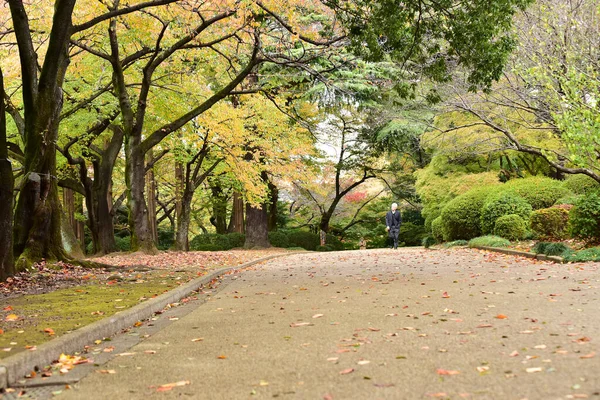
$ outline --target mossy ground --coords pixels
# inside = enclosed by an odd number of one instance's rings
[[[32,294],[4,300],[0,304],[0,319],[2,332],[0,336],[0,359],[39,345],[52,339],[106,317],[134,306],[145,300],[159,295],[198,276],[192,271],[180,272],[152,271],[143,273],[135,273],[128,276],[119,274],[107,279],[92,281],[85,285],[66,288],[43,294]],[[7,320],[8,315],[17,315],[19,320],[13,321]],[[54,335],[49,334],[45,329],[51,329]]]

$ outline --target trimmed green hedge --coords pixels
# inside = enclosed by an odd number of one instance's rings
[[[532,213],[530,217],[530,226],[532,231],[542,240],[559,240],[567,238],[568,233],[569,211],[565,209],[553,207],[551,208],[537,210]]]
[[[227,234],[202,234],[198,235],[191,240],[189,244],[190,250],[195,251],[221,251],[230,250],[234,248],[243,247],[245,240],[245,235],[238,233],[231,233]]]
[[[495,187],[472,190],[453,199],[444,207],[441,214],[442,222],[443,239],[446,241],[462,240],[467,240],[481,235],[481,210],[487,198],[495,189]]]
[[[410,222],[403,222],[399,230],[398,243],[404,243],[405,246],[418,246],[422,245],[422,241],[427,234],[426,226],[420,225],[416,225]]]
[[[443,229],[443,224],[442,217],[440,216],[438,217],[432,221],[431,226],[432,235],[434,239],[438,242],[442,242],[444,240]]]
[[[510,191],[515,193],[527,201],[534,210],[548,208],[555,204],[558,199],[559,199],[572,193],[563,182],[546,177],[530,177],[528,178],[509,180],[503,187],[503,191]]]
[[[582,195],[590,193],[596,191],[600,190],[600,185],[597,181],[590,177],[586,175],[580,174],[569,176],[565,181],[565,187],[569,189],[573,193],[578,195]]]
[[[481,229],[482,233],[487,234],[493,233],[495,228],[496,222],[500,217],[512,214],[515,214],[527,221],[532,211],[532,207],[526,200],[512,192],[503,192],[498,194],[490,196],[486,201],[481,210]]]
[[[569,228],[572,236],[592,241],[600,239],[600,192],[592,192],[586,196],[582,197],[575,202],[574,206],[571,210],[569,216]]]
[[[282,248],[286,248],[290,247],[290,243],[288,237],[284,232],[278,231],[273,231],[268,233],[268,237],[269,241],[272,246]]]
[[[572,262],[600,262],[600,247],[593,247],[586,249],[582,250],[568,254],[563,255],[566,260]]]
[[[513,241],[522,240],[527,232],[525,220],[521,216],[514,214],[510,214],[508,215],[502,216],[497,219],[495,224],[494,233],[497,236]]]

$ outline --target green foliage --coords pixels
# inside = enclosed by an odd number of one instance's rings
[[[553,207],[551,208],[537,210],[532,213],[530,217],[530,225],[531,229],[540,239],[547,240],[558,240],[566,238],[568,234],[569,211],[562,208]]]
[[[495,225],[494,232],[495,235],[512,241],[521,240],[524,238],[527,231],[526,227],[526,223],[524,219],[520,216],[515,214],[508,214],[510,215],[505,215],[498,218]]]
[[[564,182],[545,177],[536,177],[538,176],[521,179],[514,179],[509,181],[503,186],[503,190],[510,191],[515,193],[527,201],[531,206],[535,210],[551,207],[559,199],[570,194],[570,190],[565,186]]]
[[[592,241],[600,239],[600,192],[593,192],[586,196],[583,196],[577,200],[570,212],[569,219],[570,231],[573,236],[576,237]]]
[[[422,239],[422,246],[423,246],[427,249],[436,244],[437,242],[437,241],[434,237],[430,236],[427,236]]]
[[[571,253],[566,253],[562,256],[568,261],[573,262],[600,262],[600,247],[594,247],[590,248]]]
[[[320,245],[316,247],[316,251],[323,252],[335,251],[335,249],[331,246],[327,244],[323,246]]]
[[[330,246],[333,250],[338,251],[344,250],[345,248],[344,243],[340,241],[338,237],[334,235],[330,234],[326,234],[326,246]]]
[[[444,245],[445,248],[450,248],[460,246],[466,246],[469,244],[468,241],[464,240],[456,240],[458,241],[454,241],[446,243]]]
[[[273,231],[268,233],[268,236],[270,244],[275,247],[282,248],[286,248],[290,247],[290,243],[288,237],[284,232],[280,231]]]
[[[527,221],[532,211],[531,205],[523,198],[511,192],[501,192],[501,193],[490,196],[485,202],[481,210],[481,229],[484,234],[488,234],[493,233],[497,219],[506,215],[515,214]]]
[[[561,256],[570,252],[570,248],[566,245],[562,243],[548,242],[538,242],[531,250],[537,254],[544,254],[550,256]]]
[[[401,225],[398,238],[399,243],[403,242],[405,246],[418,246],[422,245],[422,240],[427,234],[426,228],[422,225],[416,225],[410,222],[406,222]]]
[[[407,208],[402,211],[401,215],[403,223],[411,223],[415,225],[423,226],[425,223],[425,221],[422,215],[420,210],[412,208]]]
[[[292,247],[301,247],[307,250],[315,251],[320,244],[320,239],[318,234],[313,233],[305,231],[301,231],[290,231],[288,234],[288,238],[289,242]]]
[[[431,225],[431,229],[432,235],[435,240],[441,243],[444,239],[443,230],[443,222],[441,216],[440,216],[438,217],[432,221]]]
[[[167,250],[171,248],[173,246],[174,242],[174,231],[171,229],[166,229],[158,227],[158,243],[157,248],[160,250]]]
[[[481,188],[472,190],[455,198],[446,205],[442,211],[441,215],[442,221],[443,237],[445,241],[466,240],[479,236],[481,233],[481,210],[490,192],[490,188]]]
[[[510,245],[510,241],[504,238],[499,237],[497,236],[489,235],[487,236],[483,236],[472,239],[468,242],[469,247],[507,247]]]
[[[243,247],[245,239],[245,235],[238,233],[231,233],[227,234],[202,234],[198,235],[189,242],[190,250],[195,251],[223,251],[230,250],[234,248]]]
[[[563,197],[562,197],[555,202],[555,205],[574,205],[579,199],[582,195],[568,195]]]
[[[586,175],[580,174],[575,175],[570,175],[565,181],[565,186],[573,193],[577,195],[582,195],[597,191],[600,189],[600,185],[597,181],[590,177]]]

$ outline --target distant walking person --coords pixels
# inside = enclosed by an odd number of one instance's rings
[[[391,206],[391,211],[388,211],[386,215],[386,230],[389,234],[389,238],[393,240],[393,248],[397,250],[398,244],[398,240],[399,230],[402,222],[400,213],[397,209],[398,205],[394,202]]]

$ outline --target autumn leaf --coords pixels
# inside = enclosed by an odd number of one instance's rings
[[[301,322],[299,323],[292,323],[291,322],[290,327],[295,327],[310,326],[314,324],[307,322]]]
[[[450,296],[447,291],[444,291],[442,295],[442,298],[450,298]]]
[[[46,333],[50,336],[55,335],[55,333],[53,329],[51,328],[45,328],[44,331],[44,333]]]
[[[185,386],[190,384],[190,381],[177,381],[179,382],[164,384],[165,385],[160,385],[157,389],[158,392],[162,392],[169,391],[176,387],[180,387]]]
[[[508,317],[506,315],[502,314],[498,314],[498,315],[494,317],[497,319],[507,319]]]
[[[589,359],[595,357],[596,353],[594,352],[592,352],[586,355],[580,356],[581,359]]]
[[[354,372],[354,368],[349,368],[345,369],[339,372],[340,375],[350,374],[350,373]]]
[[[320,318],[324,316],[324,314],[316,314],[311,317],[315,319],[317,318]]]
[[[4,334],[4,330],[0,328],[0,335]]]
[[[204,338],[195,338],[190,341],[194,342],[199,342],[204,340]]]
[[[489,324],[481,324],[476,327],[478,328],[490,328],[494,326],[490,324]]]
[[[455,370],[437,369],[436,372],[439,375],[456,375],[460,374],[460,371]]]
[[[104,370],[100,370],[96,371],[99,373],[106,374],[116,374],[116,371],[114,370],[108,370],[102,369]]]
[[[216,357],[219,359],[225,359],[228,357],[224,355],[220,355]]]
[[[15,314],[10,314],[5,317],[5,321],[8,322],[16,321],[20,318]]]
[[[5,307],[4,306],[3,311],[12,311],[14,310],[12,306],[10,305],[9,305]]]

